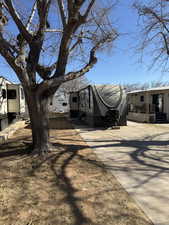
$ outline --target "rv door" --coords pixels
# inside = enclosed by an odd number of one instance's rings
[[[7,93],[8,105],[8,112],[11,113],[19,113],[19,107],[20,109],[19,102],[19,95],[18,90],[19,92],[18,86],[14,85],[8,85]]]

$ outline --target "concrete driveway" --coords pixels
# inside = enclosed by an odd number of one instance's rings
[[[113,174],[127,191],[134,199],[155,225],[169,225],[169,124],[145,124],[130,122],[128,122],[128,126],[115,130],[96,130],[85,128],[77,128],[81,136],[85,139],[89,146],[93,149],[100,159]]]

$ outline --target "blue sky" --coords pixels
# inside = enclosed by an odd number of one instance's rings
[[[138,19],[135,11],[131,7],[133,0],[126,0],[128,1],[121,0],[119,4],[114,11],[113,17],[116,18],[115,26],[118,28],[118,32],[123,34],[119,38],[115,43],[115,47],[112,49],[111,53],[100,53],[98,56],[99,59],[97,64],[95,66],[91,71],[87,73],[87,78],[93,83],[122,83],[120,84],[129,83],[135,83],[140,82],[138,83],[150,82],[156,80],[164,81],[168,79],[168,75],[161,73],[160,69],[157,71],[153,69],[149,71],[146,67],[150,64],[151,60],[150,56],[147,56],[144,62],[141,64],[138,63],[139,57],[140,56],[135,54],[134,46],[136,45],[137,40],[139,36],[137,30],[138,32],[137,21]],[[0,74],[5,76],[12,81],[16,82],[16,77],[14,72],[12,71],[1,57],[0,60],[1,71]]]
[[[133,0],[121,1],[120,3],[114,12],[116,18],[118,18],[116,24],[115,24],[118,30],[122,34],[118,41],[115,43],[115,47],[112,51],[112,55],[99,55],[99,61],[95,68],[87,74],[89,80],[95,83],[132,83],[141,82],[139,83],[150,82],[156,80],[164,81],[168,80],[168,75],[161,72],[159,67],[158,71],[154,68],[151,70],[147,70],[151,63],[151,56],[147,56],[142,63],[138,63],[140,56],[141,55],[137,55],[134,46],[136,46],[137,41],[139,36],[138,31],[137,23],[138,19],[136,12],[131,7]]]

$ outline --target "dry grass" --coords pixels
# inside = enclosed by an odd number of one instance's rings
[[[79,225],[142,225],[150,225],[152,224],[144,214],[112,175],[106,172],[105,168],[97,159],[95,155],[92,151],[80,137],[74,129],[62,130],[51,130],[51,140],[55,148],[53,152],[45,162],[41,161],[36,158],[32,158],[29,154],[30,130],[26,128],[18,131],[8,143],[0,146],[0,175],[1,179],[0,188],[0,225]]]

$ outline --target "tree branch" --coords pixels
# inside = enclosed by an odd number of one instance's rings
[[[37,0],[35,0],[35,2],[33,6],[32,10],[27,23],[26,26],[26,28],[29,32],[29,28],[32,22],[33,18],[34,17],[37,6]]]
[[[134,3],[133,6],[136,10],[137,9],[138,12],[140,16],[151,15],[159,22],[162,24],[164,29],[169,33],[169,29],[167,27],[165,23],[166,20],[162,18],[159,16],[158,15],[154,10],[149,7],[143,6],[138,5],[140,4]]]
[[[64,80],[63,82],[67,82],[68,81],[73,80],[82,76],[86,73],[91,69],[92,69],[95,64],[97,63],[97,59],[94,55],[94,52],[91,52],[90,55],[90,59],[88,64],[83,67],[83,68],[78,71],[74,72],[69,72],[69,73],[65,75]]]
[[[67,0],[67,3],[69,16],[71,16],[71,13],[73,9],[73,0]]]
[[[42,79],[47,80],[49,79],[51,74],[52,74],[52,70],[53,72],[56,68],[57,64],[57,62],[48,67],[43,66],[38,64],[36,67],[36,71]]]
[[[77,40],[69,50],[69,53],[73,51],[76,47],[78,44],[82,43],[82,38],[80,36]]]
[[[9,12],[16,24],[20,32],[26,41],[29,43],[32,41],[32,35],[28,32],[26,28],[22,22],[19,16],[19,15],[13,5],[13,4],[12,0],[5,0],[6,6],[7,4],[8,10]]]
[[[78,0],[73,3],[73,1],[72,0],[68,0],[68,15],[69,13],[68,22],[66,26],[65,26],[61,42],[59,52],[57,68],[55,72],[55,77],[62,76],[65,74],[66,67],[69,54],[69,48],[71,41],[72,34],[76,34],[75,33],[80,26],[84,23],[85,23],[85,17],[80,14],[80,9],[84,2],[83,0]],[[94,4],[95,0],[92,0],[90,3],[89,7],[88,7],[86,16],[88,15],[88,11],[90,11],[93,4]]]
[[[63,28],[65,27],[67,22],[66,21],[65,11],[64,6],[63,0],[56,0],[58,4],[61,18],[62,22]]]
[[[37,32],[34,36],[31,42],[30,44],[29,42],[30,49],[29,54],[27,60],[27,70],[30,75],[30,80],[34,86],[36,83],[36,67],[38,63],[44,40],[44,36],[48,14],[49,9],[51,2],[51,0],[43,0],[41,1],[37,1],[37,6],[39,18],[39,27]]]
[[[166,47],[167,55],[169,55],[169,48],[167,39],[164,33],[163,32],[159,32],[159,34],[161,34],[164,40],[165,46]]]
[[[89,60],[88,64],[83,67],[83,68],[78,71],[74,72],[70,72],[64,76],[64,81],[62,82],[65,82],[78,78],[82,76],[91,69],[92,69],[95,64],[97,63],[97,59],[95,55],[96,51],[105,43],[110,41],[110,37],[109,36],[105,36],[107,37],[104,37],[96,43],[96,45],[91,49],[90,54]]]
[[[44,33],[46,26],[47,20],[49,9],[51,2],[51,0],[44,0],[40,1],[37,1],[37,6],[39,18],[39,28],[37,32],[36,36],[41,36],[43,33],[44,35]]]
[[[158,16],[154,11],[149,8],[145,8],[144,10],[153,15],[163,26],[165,30],[169,33],[169,30],[163,20],[163,19]]]
[[[29,80],[27,75],[25,74],[27,73],[23,73],[24,71],[24,69],[21,64],[17,64],[15,60],[15,58],[12,51],[11,50],[11,44],[3,38],[2,34],[0,32],[0,54],[5,58],[8,63],[16,73],[21,82],[26,83],[28,84]]]
[[[59,33],[63,33],[63,30],[57,29],[46,29],[45,32],[50,32],[48,33],[52,32],[50,33],[56,33],[54,32]]]
[[[38,89],[38,96],[43,95],[44,92],[47,92],[51,90],[49,89],[55,89],[55,87],[57,87],[61,85],[61,84],[66,82],[77,78],[82,76],[92,68],[97,61],[97,59],[94,55],[93,48],[90,54],[90,58],[89,62],[85,67],[78,71],[74,72],[69,72],[67,75],[58,77],[43,81],[43,82],[39,84]]]
[[[91,49],[88,63],[81,69],[78,71],[74,72],[70,72],[63,76],[61,76],[55,77],[55,75],[53,76],[49,79],[44,81],[38,85],[38,94],[40,95],[44,93],[42,92],[48,91],[51,87],[52,89],[56,87],[57,87],[63,83],[64,83],[71,80],[78,78],[82,76],[91,69],[92,69],[95,64],[97,63],[97,59],[95,55],[96,51],[106,42],[108,42],[112,41],[112,37],[109,36],[109,34],[98,41],[95,46]],[[117,36],[113,38],[114,39],[118,38],[117,37]]]
[[[85,19],[88,17],[89,13],[91,10],[91,9],[93,6],[95,2],[95,0],[91,0],[91,1],[86,11],[83,16]]]

